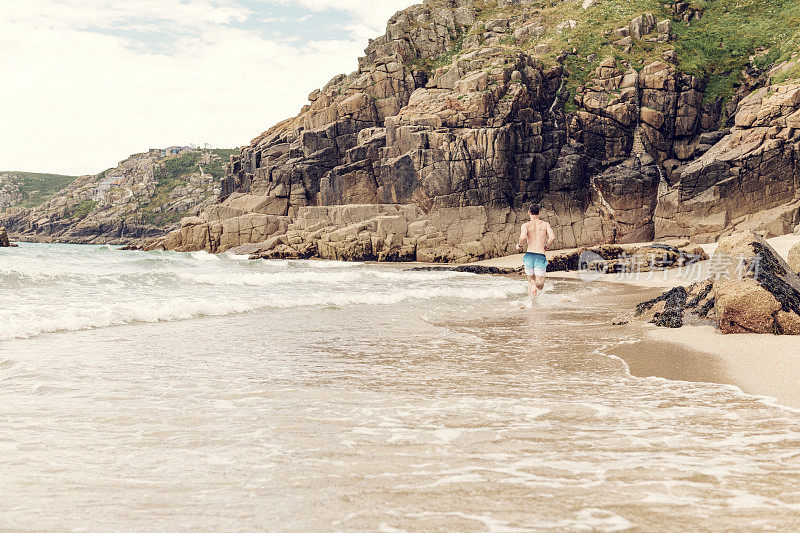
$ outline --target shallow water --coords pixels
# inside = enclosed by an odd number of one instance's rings
[[[249,262],[236,257],[165,253],[122,253],[103,246],[25,245],[0,253],[0,498],[0,528],[99,530],[259,529],[274,531],[455,531],[790,530],[800,519],[800,416],[726,386],[630,377],[623,362],[605,353],[620,342],[636,342],[630,333],[606,325],[620,296],[612,288],[569,282],[551,282],[536,308],[524,308],[524,283],[512,279],[437,272],[406,272],[394,267],[324,262]]]

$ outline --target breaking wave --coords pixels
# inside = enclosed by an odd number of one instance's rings
[[[360,305],[396,305],[404,302],[511,301],[524,296],[524,285],[515,280],[451,272],[409,272],[399,267],[371,265],[333,261],[243,261],[241,257],[225,254],[154,252],[121,252],[105,246],[40,245],[23,246],[3,255],[0,264],[0,322],[5,324],[0,333],[0,340],[34,337],[41,334],[131,324],[175,321],[207,316],[219,316],[270,308],[315,307],[344,307]]]

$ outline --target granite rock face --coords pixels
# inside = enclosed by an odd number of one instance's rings
[[[21,191],[17,176],[13,173],[2,173],[0,176],[0,211],[7,209],[7,208],[19,205],[23,200],[23,195]]]
[[[763,230],[769,237],[791,232],[798,220],[798,195],[800,180],[800,82],[759,89],[740,102],[735,117],[735,127],[700,156],[675,172],[677,176],[676,186],[665,195],[656,214],[657,232],[666,236],[679,235],[694,231],[697,236],[710,240],[721,234],[729,233],[732,227]],[[711,140],[711,136],[706,134],[705,139]],[[701,134],[697,142],[704,140]]]
[[[639,72],[623,60],[601,59],[587,82],[568,94],[564,58],[579,51],[567,49],[552,59],[548,37],[573,30],[575,21],[547,22],[537,1],[499,2],[487,19],[485,2],[430,0],[394,15],[384,35],[371,42],[354,73],[337,77],[309,95],[309,103],[295,116],[272,127],[231,158],[215,212],[190,223],[192,239],[182,227],[174,237],[144,245],[217,251],[262,239],[261,232],[249,232],[250,219],[241,219],[224,245],[217,225],[225,219],[256,216],[283,217],[288,228],[309,208],[330,208],[341,205],[416,206],[426,220],[435,220],[439,211],[477,207],[485,214],[484,235],[446,244],[465,252],[468,261],[513,252],[514,227],[527,219],[526,205],[536,201],[556,232],[558,247],[571,247],[689,237],[698,242],[709,242],[736,229],[759,229],[772,237],[799,223],[800,131],[800,85],[786,83],[741,96],[732,129],[722,129],[722,108],[704,102],[705,79],[682,73],[673,50],[648,62]],[[622,28],[622,39],[669,43],[672,24],[645,13]],[[430,257],[431,240],[405,234],[411,243],[364,247],[364,257]],[[302,255],[312,250],[304,238],[295,252]],[[381,237],[368,227],[361,240]],[[453,257],[448,247],[439,256]],[[686,8],[674,17],[685,18]]]
[[[791,269],[796,273],[800,274],[800,243],[793,247],[789,252],[788,257],[788,263]]]

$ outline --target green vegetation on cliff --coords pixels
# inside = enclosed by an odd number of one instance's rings
[[[216,182],[225,176],[228,161],[231,154],[238,153],[237,149],[214,149],[205,151],[194,151],[169,158],[163,161],[163,172],[157,179],[155,194],[146,205],[141,207],[141,212],[143,219],[146,223],[160,226],[166,226],[177,222],[189,213],[183,212],[164,212],[160,209],[171,200],[170,194],[176,189],[187,186],[192,175],[202,173],[212,176]]]
[[[20,205],[24,207],[34,207],[53,198],[64,188],[76,179],[76,176],[70,176],[54,174],[10,171],[8,173],[17,176],[20,189],[23,199]],[[0,175],[7,172],[0,171]]]
[[[704,12],[702,18],[689,24],[679,23],[674,25],[676,36],[675,47],[682,69],[688,73],[701,75],[708,80],[706,99],[721,97],[725,99],[730,96],[743,71],[750,64],[752,55],[758,54],[752,61],[753,65],[765,71],[779,62],[789,60],[798,50],[800,43],[800,2],[792,0],[696,0],[691,4]]]
[[[86,200],[68,210],[68,216],[72,218],[83,219],[87,217],[94,210],[98,204],[98,202],[93,200]]]
[[[206,151],[198,151],[186,153],[173,158],[169,158],[164,161],[164,177],[158,183],[171,183],[178,184],[182,179],[185,183],[186,176],[199,172],[201,168],[204,173],[212,175],[215,179],[220,179],[225,176],[227,162],[232,154],[238,153],[237,149],[214,149]],[[209,153],[216,157],[207,158],[208,162],[202,163],[204,155]]]
[[[706,101],[729,100],[744,71],[751,65],[763,72],[779,64],[800,59],[800,2],[794,0],[599,0],[585,10],[581,1],[543,0],[533,18],[528,11],[522,24],[541,25],[542,31],[518,39],[511,33],[498,43],[512,51],[521,49],[530,52],[539,44],[547,44],[550,50],[537,54],[547,63],[553,63],[562,51],[576,51],[563,59],[570,74],[566,87],[573,96],[578,86],[587,83],[593,71],[606,56],[626,61],[638,70],[651,61],[662,58],[666,50],[675,50],[682,72],[699,76],[707,80]],[[636,18],[650,12],[657,21],[670,20],[672,40],[636,39],[627,45],[619,43],[625,37],[613,31],[627,26]],[[494,19],[519,16],[522,9],[513,6],[499,7],[496,2],[485,0],[474,3],[478,8],[478,31]],[[429,70],[448,64],[453,57],[462,51],[463,38],[456,47],[441,57],[418,62],[420,67]],[[774,76],[778,82],[800,76],[800,67],[796,62]],[[687,17],[685,13],[697,13]]]

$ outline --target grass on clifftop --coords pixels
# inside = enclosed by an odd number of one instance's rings
[[[688,25],[681,23],[673,25],[677,36],[675,47],[683,70],[689,73],[705,76],[708,81],[706,99],[712,100],[719,96],[726,100],[731,94],[742,70],[751,62],[751,57],[761,50],[762,54],[753,59],[753,65],[764,71],[779,62],[787,60],[800,49],[800,2],[795,0],[696,0],[691,5],[705,10],[702,18]]]
[[[800,50],[800,0],[689,0],[690,8],[704,11],[700,19],[685,23],[673,14],[672,7],[678,0],[601,0],[585,11],[581,0],[542,0],[534,10],[517,24],[539,23],[547,28],[545,35],[521,42],[505,38],[500,44],[511,51],[521,49],[531,52],[537,44],[547,43],[551,51],[541,58],[548,64],[555,64],[555,57],[563,50],[577,49],[577,55],[568,56],[566,62],[570,75],[566,86],[573,96],[578,86],[586,83],[599,62],[609,56],[626,61],[638,70],[650,61],[663,59],[664,52],[670,48],[676,51],[682,72],[703,77],[707,82],[706,101],[730,99],[744,69],[751,64],[764,71],[797,55]],[[613,35],[614,29],[630,25],[631,20],[645,13],[652,13],[657,22],[666,19],[672,20],[673,40],[669,42],[650,42],[645,40],[634,42],[629,52],[612,43],[619,38]],[[500,8],[493,2],[477,2],[479,23],[503,16],[511,18],[520,15],[523,11],[512,6]],[[800,65],[776,75],[777,82],[800,76]],[[462,51],[458,48],[449,52],[447,56],[430,61],[434,66],[447,61]],[[567,19],[577,21],[575,28],[559,31],[555,28]],[[648,37],[658,36],[655,29]]]
[[[597,62],[609,56],[629,61],[637,70],[649,61],[661,59],[664,51],[673,47],[677,54],[680,68],[683,72],[705,78],[707,82],[706,101],[712,101],[719,97],[724,101],[732,96],[734,88],[755,53],[762,53],[753,60],[758,68],[765,70],[779,62],[787,60],[800,49],[800,3],[796,0],[694,0],[690,2],[691,8],[703,10],[703,18],[686,23],[674,17],[669,7],[676,1],[636,0],[602,0],[588,10],[583,10],[580,2],[563,2],[542,12],[549,29],[562,21],[570,19],[579,21],[576,28],[559,33],[553,32],[543,38],[542,42],[549,40],[554,54],[575,47],[579,56],[571,56],[568,65],[575,78],[569,85],[584,84]],[[616,28],[625,26],[634,18],[647,12],[652,13],[657,22],[668,18],[672,21],[673,41],[666,43],[635,41],[627,54],[621,47],[612,44],[616,38],[611,32]],[[592,53],[598,55],[593,63],[587,64],[585,57]]]
[[[42,173],[20,172],[13,171],[7,173],[16,175],[19,179],[20,191],[23,197],[23,200],[20,205],[24,207],[32,208],[52,199],[63,189],[78,177],[72,176]],[[0,172],[1,175],[6,172]]]

